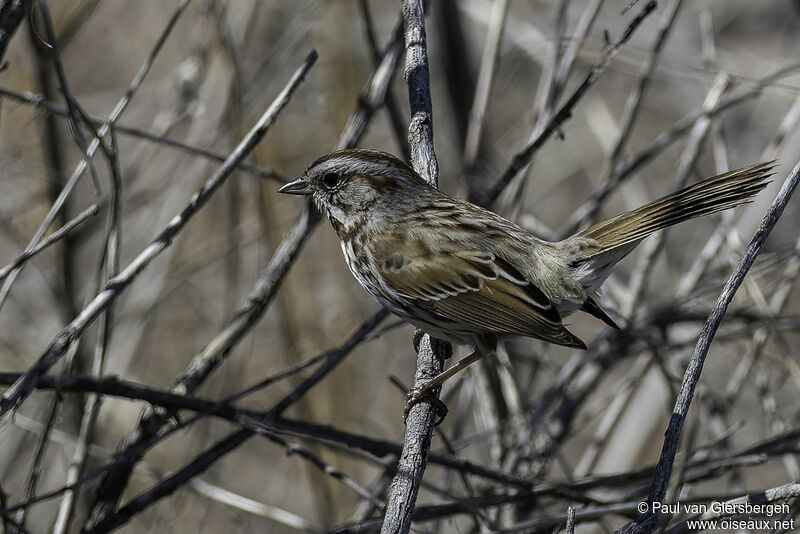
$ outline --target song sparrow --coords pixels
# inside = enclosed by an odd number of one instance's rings
[[[457,371],[496,349],[496,341],[515,336],[527,336],[563,346],[586,348],[585,344],[565,327],[561,319],[580,309],[618,328],[592,297],[617,263],[649,234],[688,219],[728,209],[748,200],[766,185],[773,164],[764,163],[729,172],[692,185],[645,206],[594,225],[560,242],[546,242],[493,212],[449,196],[428,184],[410,167],[390,154],[373,150],[343,150],[319,158],[299,178],[281,187],[279,192],[311,196],[319,207],[324,209],[340,240],[346,263],[358,282],[387,309],[438,339],[474,346],[474,353],[409,395],[411,405]]]

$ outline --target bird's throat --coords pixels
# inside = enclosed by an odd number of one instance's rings
[[[345,219],[339,217],[331,211],[328,211],[328,218],[333,228],[341,241],[346,242],[350,241],[354,236],[357,233],[362,229],[366,222],[366,217],[362,215],[357,217],[350,216]]]

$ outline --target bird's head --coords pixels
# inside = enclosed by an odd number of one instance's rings
[[[337,233],[342,228],[348,228],[365,218],[374,207],[402,203],[405,199],[414,198],[415,193],[430,187],[413,169],[392,155],[381,151],[361,149],[350,149],[331,153],[318,159],[298,178],[280,187],[279,192],[290,194],[311,195],[317,205],[326,210]]]

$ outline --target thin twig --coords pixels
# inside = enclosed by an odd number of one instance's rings
[[[540,73],[533,107],[534,127],[528,140],[530,142],[537,138],[552,118],[553,110],[561,94],[556,94],[556,81],[561,57],[562,43],[566,29],[568,18],[567,16],[570,0],[558,0],[554,25],[554,34],[551,40],[546,60],[543,64]],[[525,173],[513,185],[507,195],[511,200],[511,206],[508,210],[510,218],[516,219],[524,206],[524,202],[531,180],[529,179],[533,165],[529,163],[522,172]]]
[[[64,98],[68,114],[69,128],[72,136],[80,150],[83,161],[91,175],[96,195],[101,195],[100,181],[92,160],[92,156],[89,152],[87,142],[82,127],[84,113],[77,101],[70,91],[66,74],[63,67],[51,18],[47,0],[39,0],[35,3],[39,10],[48,41],[46,45],[50,51],[53,58],[53,62],[60,86],[60,90]]]
[[[172,413],[182,410],[190,410],[198,413],[220,418],[253,430],[268,429],[275,432],[286,432],[322,442],[332,442],[358,449],[380,458],[390,455],[399,456],[403,447],[397,443],[339,430],[329,426],[291,419],[277,418],[269,423],[263,422],[262,414],[232,406],[230,397],[220,402],[176,393],[111,376],[100,377],[84,374],[44,375],[35,387],[40,390],[52,390],[62,393],[77,392],[99,394],[146,402],[163,408]],[[495,482],[522,488],[529,488],[534,483],[512,474],[488,468],[450,454],[431,453],[430,462],[466,474],[470,474]],[[282,373],[277,377],[271,377],[237,394],[236,398],[261,390],[268,385],[276,383],[278,378],[288,378],[287,373]],[[0,373],[0,385],[9,385],[19,378],[20,373]],[[297,372],[325,359],[327,355],[323,354],[308,361],[296,368]]]
[[[495,0],[492,5],[479,73],[476,85],[472,107],[470,111],[463,154],[463,167],[467,173],[475,164],[479,151],[485,115],[494,78],[495,67],[508,9],[508,0]]]
[[[620,314],[628,320],[634,312],[651,274],[657,258],[663,250],[668,230],[656,234],[646,241],[638,257],[637,262],[628,282],[629,294]],[[700,155],[702,145],[706,138],[711,125],[711,118],[702,118],[695,123],[680,157],[672,178],[670,187],[673,192],[685,186],[694,167]],[[726,74],[722,73],[717,75],[705,98],[702,109],[709,110],[716,106],[730,85],[730,77]]]
[[[99,211],[98,204],[92,204],[68,222],[41,241],[33,248],[22,252],[18,257],[8,264],[0,269],[0,280],[2,280],[14,270],[23,264],[28,260],[49,246],[58,241],[90,218],[96,216]]]
[[[623,182],[631,177],[636,171],[659,155],[669,146],[692,129],[695,123],[703,118],[711,118],[732,108],[740,105],[760,95],[765,87],[779,79],[786,76],[800,68],[800,63],[791,63],[756,81],[753,87],[746,90],[739,94],[724,99],[711,109],[700,108],[692,111],[674,123],[673,126],[659,134],[648,146],[621,162],[610,179],[598,186],[589,199],[580,206],[558,232],[558,236],[567,236],[572,234],[579,228],[583,213],[593,209],[594,204],[604,202]]]
[[[122,179],[118,156],[118,146],[116,134],[112,126],[110,130],[110,185],[110,198],[106,232],[98,271],[96,292],[119,272],[119,256],[122,219]],[[89,394],[85,400],[78,438],[71,462],[66,477],[65,484],[70,485],[78,480],[85,468],[91,439],[102,400],[99,394]],[[110,343],[113,328],[114,308],[112,303],[101,315],[98,321],[97,338],[91,371],[94,376],[102,375],[107,350]],[[52,530],[53,534],[62,534],[68,531],[74,509],[77,492],[69,490],[62,499]]]
[[[286,509],[245,497],[241,495],[220,487],[213,485],[202,479],[195,479],[190,482],[189,487],[196,492],[226,506],[268,519],[275,522],[289,527],[306,534],[324,534],[327,530],[307,519]]]
[[[600,179],[601,185],[610,181],[620,161],[632,132],[642,104],[644,94],[652,80],[652,76],[658,63],[660,55],[678,12],[682,4],[682,0],[670,0],[663,12],[656,31],[656,37],[646,58],[640,68],[636,83],[628,95],[617,129],[617,135],[611,150],[605,160]],[[587,223],[598,211],[601,202],[584,205],[574,213],[567,224],[568,232],[574,232],[578,227]]]
[[[170,495],[188,481],[207,469],[223,456],[237,448],[258,432],[250,428],[244,428],[230,434],[207,449],[180,469],[148,490],[134,498],[116,511],[107,511],[106,515],[83,528],[89,534],[96,534],[114,529],[128,522],[132,517],[160,500]],[[359,345],[386,316],[388,312],[382,311],[374,315],[372,319],[364,324],[339,348],[326,352],[322,363],[315,371],[268,411],[260,414],[256,421],[271,422],[301,398],[346,357],[355,347]],[[140,449],[149,449],[155,441],[160,441],[159,437],[149,439]],[[140,456],[143,451],[136,451]]]
[[[391,89],[387,89],[384,105],[391,121],[392,131],[398,146],[408,161],[410,154],[407,142],[405,136],[405,130],[402,117],[402,113],[396,98]],[[359,7],[362,19],[364,23],[365,35],[373,64],[373,68],[378,68],[383,58],[378,42],[375,31],[374,22],[369,5],[369,0],[358,0]],[[393,35],[402,34],[402,18],[401,18]],[[393,38],[388,47],[393,47],[398,40]]]
[[[576,26],[566,50],[560,60],[554,81],[553,94],[554,100],[551,109],[557,103],[557,99],[561,95],[571,73],[578,54],[605,0],[591,0],[587,5]]]

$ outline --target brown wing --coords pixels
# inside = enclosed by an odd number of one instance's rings
[[[428,251],[409,257],[395,251],[379,262],[380,275],[391,287],[443,319],[469,325],[477,333],[487,333],[528,336],[544,340],[555,344],[585,348],[585,344],[565,328],[558,312],[544,293],[528,281],[507,262],[487,252],[463,250],[432,254]],[[403,247],[407,252],[411,247]]]

